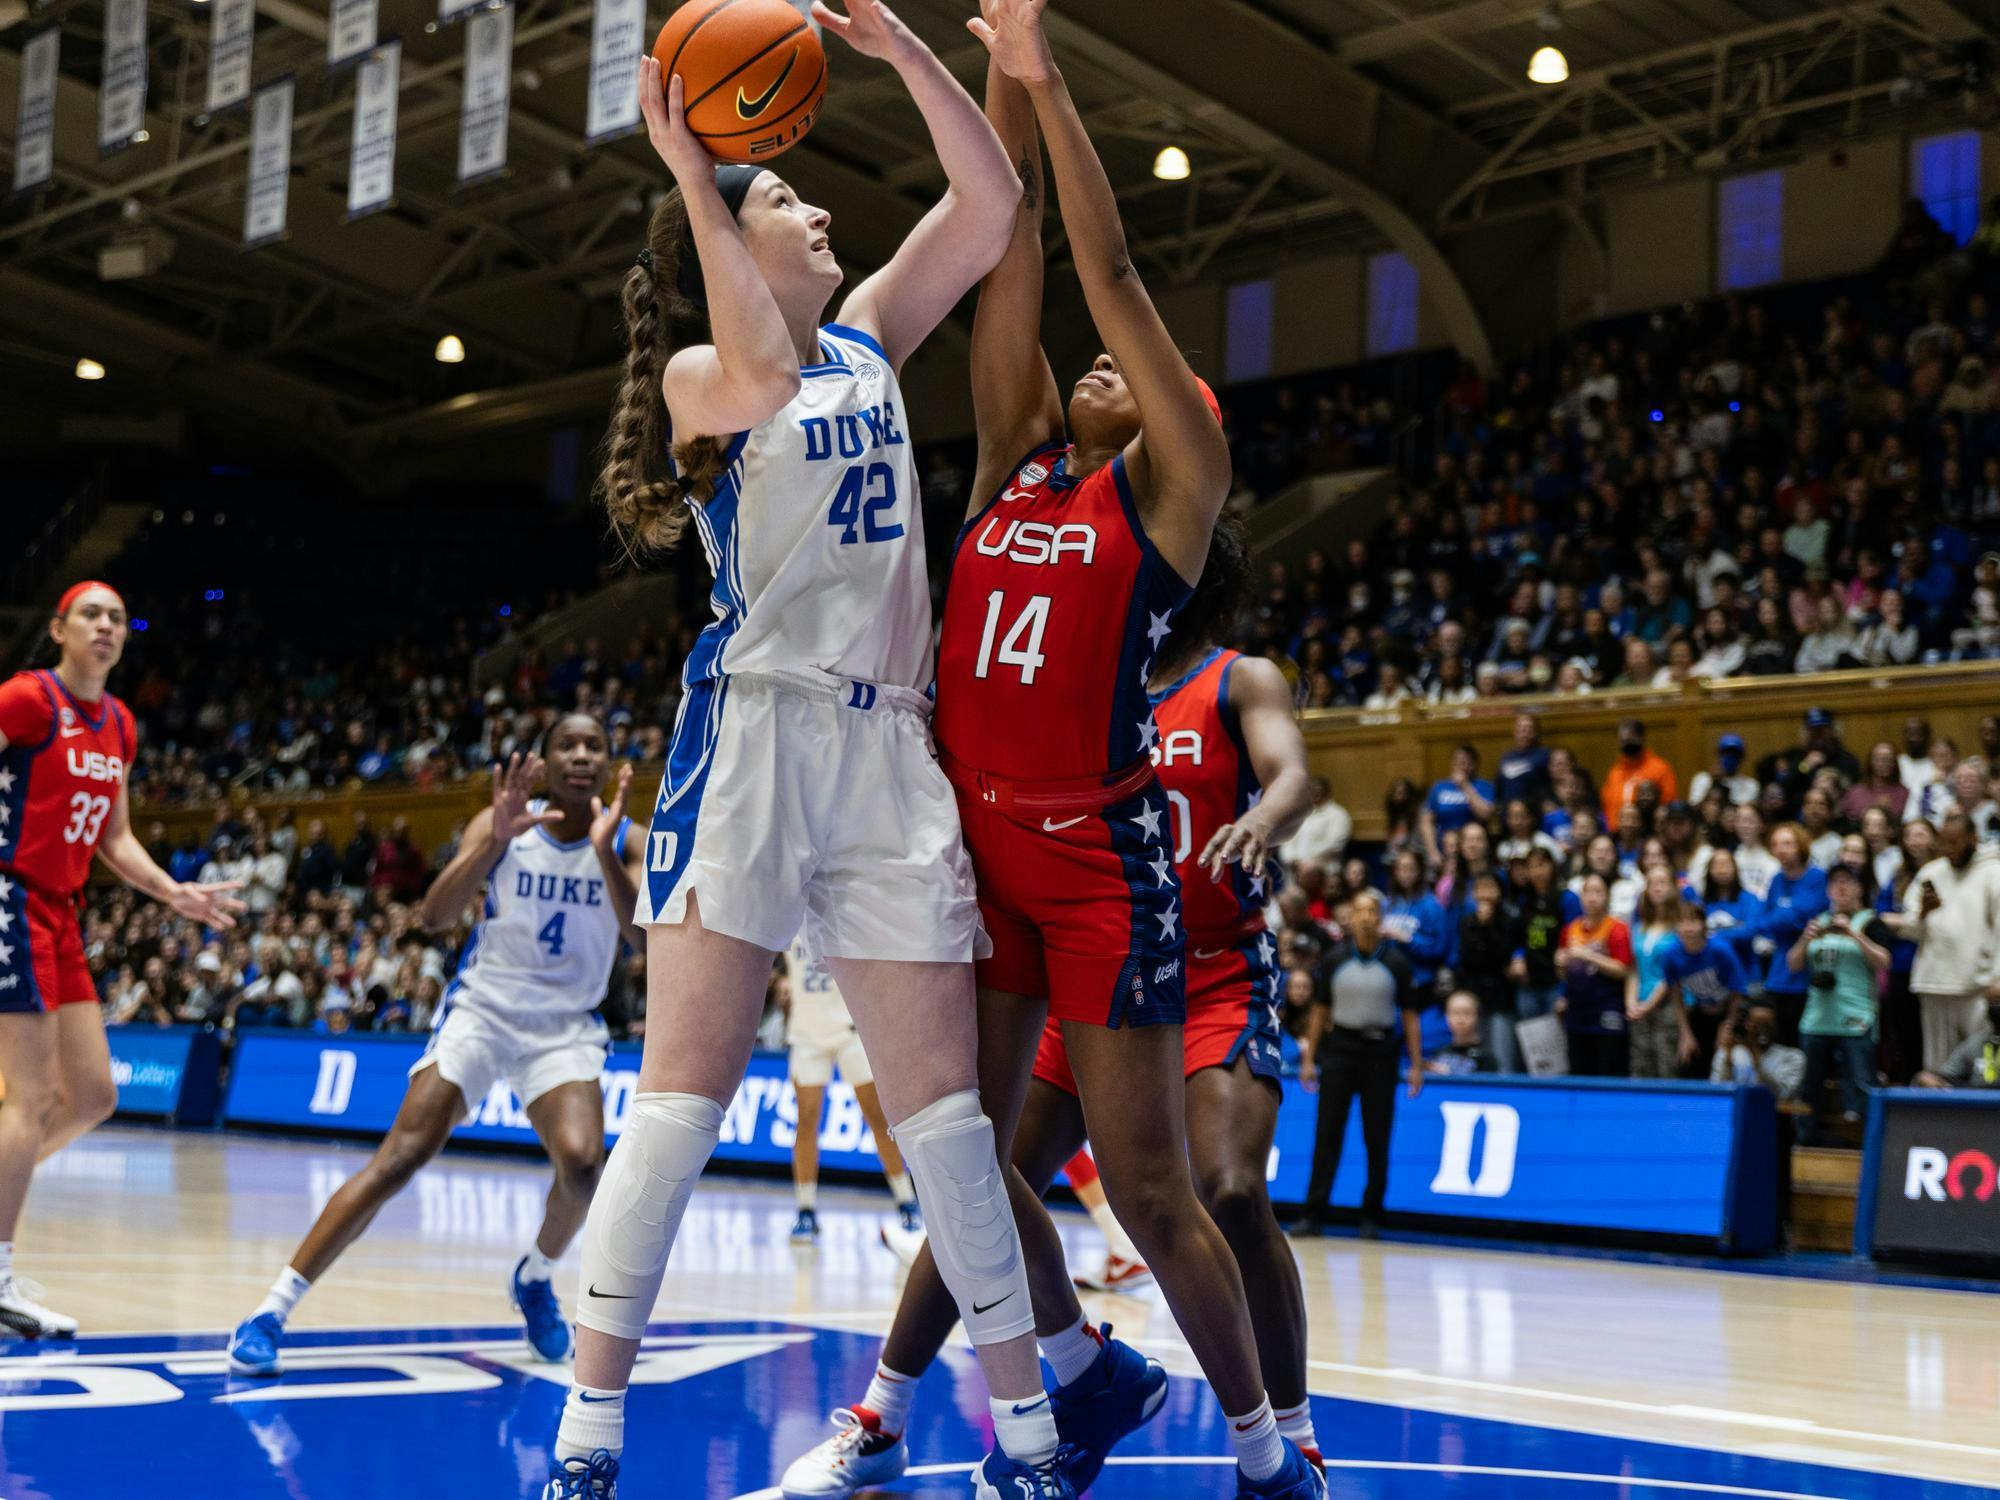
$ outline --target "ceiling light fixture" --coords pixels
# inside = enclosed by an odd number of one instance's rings
[[[1569,76],[1569,65],[1564,53],[1551,42],[1543,43],[1532,55],[1527,70],[1528,79],[1539,85],[1553,85],[1565,82]],[[1552,2],[1537,18],[1537,26],[1542,32],[1551,36],[1561,29],[1562,23],[1558,7]]]
[[[434,356],[437,362],[449,364],[463,363],[466,358],[465,346],[458,335],[448,334],[439,339],[435,347]]]
[[[1187,153],[1178,146],[1169,145],[1158,151],[1153,164],[1153,174],[1157,179],[1165,181],[1184,181],[1191,175],[1191,165]]]
[[[107,373],[104,365],[97,360],[87,357],[80,357],[76,362],[74,373],[79,380],[96,381],[104,379]]]

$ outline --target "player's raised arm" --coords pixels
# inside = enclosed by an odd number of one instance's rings
[[[493,803],[475,814],[468,824],[456,854],[427,890],[418,911],[418,921],[427,932],[439,932],[452,926],[479,895],[489,874],[513,839],[536,825],[548,826],[560,821],[561,813],[549,808],[537,814],[529,806],[532,787],[544,768],[540,757],[531,753],[525,760],[517,753],[504,768],[496,764],[493,770]]]
[[[1095,324],[1142,413],[1143,431],[1128,453],[1128,472],[1156,542],[1187,578],[1196,576],[1232,476],[1229,449],[1195,378],[1154,307],[1130,256],[1114,193],[1051,54],[1040,22],[1044,0],[988,0],[985,19],[973,26],[1002,68],[1023,84],[1032,99],[1043,134],[1078,276]]]
[[[125,885],[170,907],[175,912],[206,927],[229,928],[235,926],[235,914],[245,911],[245,903],[231,894],[241,888],[242,881],[224,881],[205,884],[177,881],[157,864],[130,827],[128,786],[121,782],[112,804],[107,825],[96,855]]]
[[[1290,689],[1276,666],[1260,658],[1242,657],[1230,668],[1229,693],[1246,749],[1262,793],[1257,802],[1234,821],[1217,829],[1198,860],[1213,878],[1220,878],[1229,864],[1237,863],[1254,875],[1262,870],[1271,852],[1295,833],[1311,808],[1306,747],[1295,716]]]
[[[1005,253],[981,283],[971,345],[972,392],[979,443],[977,470],[969,504],[971,512],[983,507],[1025,455],[1042,444],[1060,440],[1066,426],[1062,400],[1040,340],[1044,278],[1044,254],[1041,231],[1046,195],[1039,138],[1032,102],[1024,88],[990,60],[986,90],[986,115],[1014,166],[1023,192]]]
[[[592,797],[589,839],[606,881],[607,898],[614,910],[625,914],[621,919],[621,932],[641,952],[645,944],[644,930],[635,920],[640,882],[644,876],[643,863],[644,837],[633,835],[624,815],[632,777],[632,766],[628,763],[621,765],[610,797]],[[626,833],[622,853],[619,843],[621,829]]]
[[[688,128],[684,115],[682,81],[678,75],[664,85],[657,59],[641,58],[638,83],[640,105],[652,144],[674,176],[684,201],[694,252],[699,258],[713,343],[684,349],[669,359],[661,384],[677,436],[723,436],[755,427],[786,406],[801,385],[800,353],[772,292],[743,239],[735,216],[717,186],[713,159]]]
[[[814,18],[863,55],[886,61],[896,70],[922,114],[949,184],[943,197],[919,222],[887,265],[863,282],[843,305],[840,321],[874,334],[897,370],[967,292],[998,263],[1009,242],[1023,188],[1013,165],[979,107],[920,39],[878,0],[847,0],[845,16],[814,0]]]

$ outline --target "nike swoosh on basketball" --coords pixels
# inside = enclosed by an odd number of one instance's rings
[[[795,48],[791,57],[774,82],[754,100],[747,99],[743,87],[739,85],[736,102],[736,110],[740,118],[747,121],[754,119],[770,105],[795,66],[798,59],[798,52]]]
[[[593,1283],[588,1290],[588,1295],[594,1298],[607,1299],[632,1300],[637,1294],[626,1294],[604,1293],[596,1289]]]
[[[973,1310],[975,1315],[981,1315],[999,1306],[1012,1297],[1015,1293],[1011,1291],[1002,1297],[989,1304],[981,1305],[975,1302]]]
[[[1087,814],[1058,823],[1045,817],[1043,827],[1045,831],[1054,832],[1063,830],[1086,821]]]

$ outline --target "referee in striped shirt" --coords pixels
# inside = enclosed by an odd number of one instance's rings
[[[1317,1235],[1323,1228],[1340,1160],[1351,1103],[1359,1098],[1368,1178],[1361,1209],[1363,1237],[1373,1238],[1383,1211],[1400,1050],[1407,1050],[1407,1085],[1413,1099],[1422,1087],[1421,997],[1407,958],[1382,935],[1382,910],[1378,896],[1366,891],[1353,898],[1348,937],[1328,958],[1328,999],[1317,1001],[1309,1017],[1300,1082],[1308,1091],[1319,1090],[1315,1151],[1303,1215],[1291,1232]]]

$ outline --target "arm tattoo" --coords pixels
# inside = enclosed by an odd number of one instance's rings
[[[1037,212],[1039,191],[1038,172],[1032,151],[1024,148],[1017,170],[1023,189],[1023,211],[1031,215]]]

